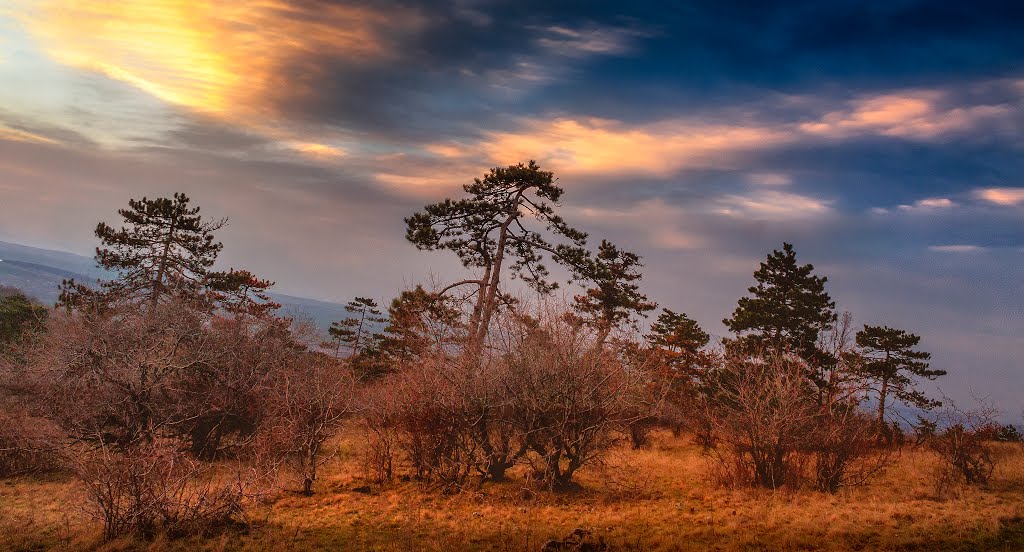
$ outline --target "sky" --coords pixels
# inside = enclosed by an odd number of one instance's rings
[[[1017,1],[863,0],[748,2],[732,0],[664,2],[452,1],[394,2],[139,0],[135,2],[8,0],[0,8],[0,239],[90,255],[97,221],[113,222],[128,199],[185,192],[211,217],[229,217],[221,260],[277,281],[280,292],[342,302],[357,294],[386,299],[414,283],[460,277],[458,262],[442,253],[419,252],[404,240],[404,218],[429,202],[460,195],[462,186],[492,167],[536,159],[566,190],[560,211],[572,225],[644,256],[644,291],[661,306],[688,313],[717,335],[766,254],[787,241],[828,280],[827,291],[859,324],[890,325],[919,334],[936,367],[948,370],[940,389],[962,403],[988,397],[1016,421],[1024,411],[1024,34],[1024,5]]]

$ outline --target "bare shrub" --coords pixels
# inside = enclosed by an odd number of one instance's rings
[[[260,427],[271,415],[268,399],[275,396],[270,390],[296,361],[301,352],[286,320],[271,318],[236,317],[226,318],[216,316],[211,319],[205,346],[209,352],[205,360],[180,373],[174,386],[175,408],[170,430],[188,442],[193,457],[209,460],[243,454]]]
[[[525,444],[530,453],[524,457],[545,486],[554,489],[565,489],[574,485],[572,476],[583,466],[602,457],[616,441],[617,436],[644,417],[649,417],[653,411],[638,413],[637,405],[642,404],[644,372],[627,369],[628,360],[618,355],[630,350],[610,351],[600,345],[598,338],[585,328],[562,317],[546,316],[540,320],[520,319],[509,348],[502,351],[507,378],[506,391],[510,399],[512,424],[525,436]]]
[[[167,302],[144,311],[126,306],[102,311],[56,312],[49,318],[49,327],[32,362],[33,375],[41,384],[41,397],[49,418],[55,420],[73,439],[124,447],[140,442],[151,442],[159,435],[168,432],[178,419],[177,400],[180,396],[182,373],[210,363],[213,356],[203,314],[186,303]]]
[[[378,402],[372,412],[376,420],[370,422],[383,431],[394,430],[396,444],[414,477],[420,480],[440,483],[449,488],[461,486],[482,465],[481,452],[472,434],[473,423],[469,406],[471,391],[466,388],[467,379],[457,363],[448,359],[436,358],[424,360],[389,378],[384,383],[392,399]]]
[[[949,405],[939,412],[932,426],[937,429],[924,439],[924,445],[940,459],[940,468],[934,473],[936,489],[941,495],[961,484],[974,485],[982,485],[988,482],[996,468],[996,459],[991,442],[991,428],[996,426],[995,421],[998,415],[998,409],[982,401],[977,408],[964,410],[958,407],[948,397],[944,402]]]
[[[556,315],[539,319],[510,316],[501,320],[482,356],[453,356],[437,354],[407,365],[404,370],[388,377],[370,394],[365,419],[372,440],[367,465],[377,479],[388,479],[397,465],[407,467],[416,479],[440,483],[447,488],[460,488],[473,477],[480,481],[504,479],[508,470],[521,463],[529,463],[537,480],[545,487],[561,490],[572,486],[575,471],[602,456],[639,417],[652,418],[653,407],[639,415],[644,375],[638,364],[631,369],[623,353],[604,349],[588,329]]]
[[[60,453],[61,435],[58,429],[48,420],[32,415],[24,409],[10,406],[0,410],[0,477],[7,477],[31,474],[35,475],[55,472],[62,468]]]
[[[808,447],[814,455],[815,487],[821,491],[834,493],[841,488],[865,484],[871,477],[890,464],[894,448],[878,446],[877,425],[872,416],[860,409],[856,402],[844,401],[824,407],[810,436]]]
[[[887,464],[889,452],[876,448],[876,432],[869,416],[859,408],[859,396],[856,390],[839,387],[824,400],[807,376],[807,367],[800,359],[788,354],[770,352],[758,355],[724,355],[720,366],[706,374],[695,415],[700,426],[706,428],[710,455],[716,462],[719,475],[723,483],[734,486],[752,485],[775,489],[784,486],[797,488],[806,486],[833,493],[843,486],[861,484]]]
[[[242,480],[240,471],[229,475],[217,474],[213,466],[199,462],[181,453],[172,444],[155,442],[126,448],[115,449],[107,446],[79,451],[75,463],[75,472],[85,485],[92,514],[103,522],[105,539],[131,534],[148,540],[158,534],[165,534],[173,538],[186,535],[208,535],[243,523],[243,503],[246,496],[247,482]]]
[[[335,434],[342,421],[355,410],[355,393],[356,381],[352,369],[347,364],[318,353],[310,353],[293,360],[289,367],[277,374],[271,386],[267,390],[269,405],[268,419],[260,447],[271,455],[282,459],[301,481],[303,495],[312,495],[318,469],[330,456],[322,453],[326,441]]]
[[[707,376],[714,394],[705,396],[702,405],[702,419],[711,429],[718,445],[714,450],[731,481],[773,488],[796,483],[803,461],[800,452],[814,421],[816,406],[809,398],[808,383],[801,368],[792,359],[782,355],[768,355],[754,358],[728,356],[720,369]]]

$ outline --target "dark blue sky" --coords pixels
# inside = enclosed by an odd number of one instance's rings
[[[231,217],[224,234],[226,264],[247,267],[278,281],[281,292],[342,301],[356,294],[385,298],[418,281],[456,277],[457,263],[404,244],[401,219],[425,203],[450,195],[491,166],[535,159],[561,177],[565,217],[576,226],[645,255],[648,294],[664,306],[691,314],[717,334],[760,260],[784,240],[795,242],[799,256],[830,277],[829,292],[858,322],[898,326],[922,334],[936,366],[951,372],[942,386],[955,397],[992,396],[1012,417],[1024,410],[1024,302],[1020,285],[1024,253],[1024,3],[1007,1],[621,2],[326,2],[277,0],[263,3],[160,0],[117,6],[107,3],[16,0],[0,12],[0,239],[87,253],[95,246],[90,230],[133,197],[188,192],[210,215]]]

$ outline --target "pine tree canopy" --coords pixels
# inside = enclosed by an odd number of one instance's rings
[[[116,280],[103,283],[105,291],[127,298],[144,298],[155,303],[163,296],[174,293],[197,294],[203,285],[207,271],[214,263],[223,245],[215,240],[213,232],[224,226],[227,220],[204,220],[198,207],[189,207],[190,198],[177,192],[173,198],[130,200],[128,209],[118,210],[125,224],[116,229],[101,221],[94,232],[101,241],[101,247],[97,248],[96,257],[99,266],[117,274]]]
[[[856,342],[859,347],[865,373],[879,384],[879,421],[884,421],[887,397],[891,395],[901,402],[918,408],[927,409],[940,406],[940,402],[928,398],[914,388],[915,378],[933,380],[948,373],[943,370],[931,370],[927,361],[932,357],[929,353],[915,349],[920,342],[920,337],[902,330],[885,326],[866,326],[856,334]]]
[[[643,275],[637,270],[643,266],[640,257],[633,253],[621,250],[611,242],[602,239],[597,255],[592,259],[588,259],[588,267],[586,271],[594,285],[586,290],[585,294],[576,296],[573,301],[576,311],[598,328],[603,342],[611,330],[629,320],[635,314],[643,316],[658,306],[641,293],[637,283]]]
[[[752,296],[741,298],[731,318],[722,321],[733,332],[750,338],[759,345],[787,349],[805,355],[814,354],[819,335],[836,322],[835,304],[825,290],[826,277],[814,276],[812,264],[798,265],[792,244],[784,243],[782,251],[774,250],[753,274],[758,284],[747,289]]]

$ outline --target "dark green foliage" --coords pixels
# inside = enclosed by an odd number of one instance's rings
[[[677,313],[665,307],[652,325],[646,341],[653,347],[657,347],[673,355],[693,355],[708,344],[710,337],[698,324],[684,313]]]
[[[102,241],[96,252],[97,265],[115,274],[114,279],[100,283],[98,289],[70,280],[63,282],[58,305],[73,309],[104,310],[121,301],[144,303],[152,307],[159,302],[175,297],[206,304],[209,309],[218,308],[232,315],[265,316],[280,307],[265,293],[274,283],[260,279],[249,271],[231,269],[225,272],[210,271],[223,245],[215,241],[214,232],[226,225],[226,219],[204,220],[198,207],[189,207],[191,199],[177,192],[172,198],[129,200],[129,208],[118,211],[125,223],[118,230],[102,222],[98,224],[94,234]]]
[[[456,254],[465,267],[479,271],[475,277],[455,283],[439,293],[443,294],[462,285],[472,286],[476,296],[469,324],[469,337],[476,347],[481,347],[494,312],[502,300],[502,275],[507,263],[512,276],[522,279],[539,292],[551,292],[558,284],[549,280],[549,272],[544,264],[545,254],[574,271],[583,267],[588,254],[584,248],[586,235],[570,227],[554,210],[564,191],[555,184],[553,173],[541,170],[533,160],[528,165],[521,164],[493,168],[484,177],[462,187],[469,197],[457,200],[448,199],[430,205],[406,219],[406,238],[421,250],[448,250]],[[563,243],[552,243],[544,234],[563,238]]]
[[[211,272],[207,274],[205,283],[211,299],[226,312],[236,315],[245,315],[259,317],[270,314],[282,305],[271,300],[266,290],[273,286],[274,282],[263,280],[246,270],[236,270],[232,268],[226,272]]]
[[[865,374],[878,384],[878,423],[885,423],[886,403],[890,395],[905,404],[923,409],[928,409],[941,406],[941,402],[928,398],[914,388],[915,379],[920,378],[932,380],[947,373],[942,370],[929,370],[930,353],[913,349],[920,343],[920,337],[901,330],[884,326],[866,326],[856,334],[856,342],[861,351]]]
[[[1001,425],[996,428],[994,432],[993,440],[1000,442],[1010,442],[1019,443],[1024,441],[1024,437],[1018,429],[1017,427],[1011,424],[1007,424],[1005,425]]]
[[[96,251],[96,259],[99,266],[117,274],[116,280],[104,283],[102,287],[109,293],[128,298],[144,298],[154,304],[164,296],[173,294],[196,295],[203,285],[208,270],[214,263],[223,245],[214,240],[213,232],[223,227],[227,220],[207,221],[199,214],[199,207],[189,208],[190,198],[177,192],[173,198],[130,200],[128,209],[118,210],[126,225],[116,229],[102,222],[98,224],[95,233],[102,245]]]
[[[43,327],[47,314],[46,308],[35,303],[20,292],[0,296],[0,353],[19,342],[25,333]]]
[[[775,250],[753,275],[759,284],[747,289],[753,296],[741,298],[731,318],[722,321],[732,332],[742,335],[751,345],[793,351],[808,360],[820,355],[816,345],[820,334],[831,327],[836,322],[835,305],[824,288],[827,278],[813,275],[813,264],[798,265],[792,244],[784,243],[782,251]]]
[[[599,333],[599,342],[603,344],[611,330],[629,321],[634,314],[646,316],[646,312],[654,309],[657,305],[640,292],[637,283],[643,275],[637,270],[643,266],[638,255],[620,249],[609,241],[602,240],[597,255],[587,261],[585,272],[594,284],[583,295],[575,296],[575,310],[587,321],[594,325]]]

